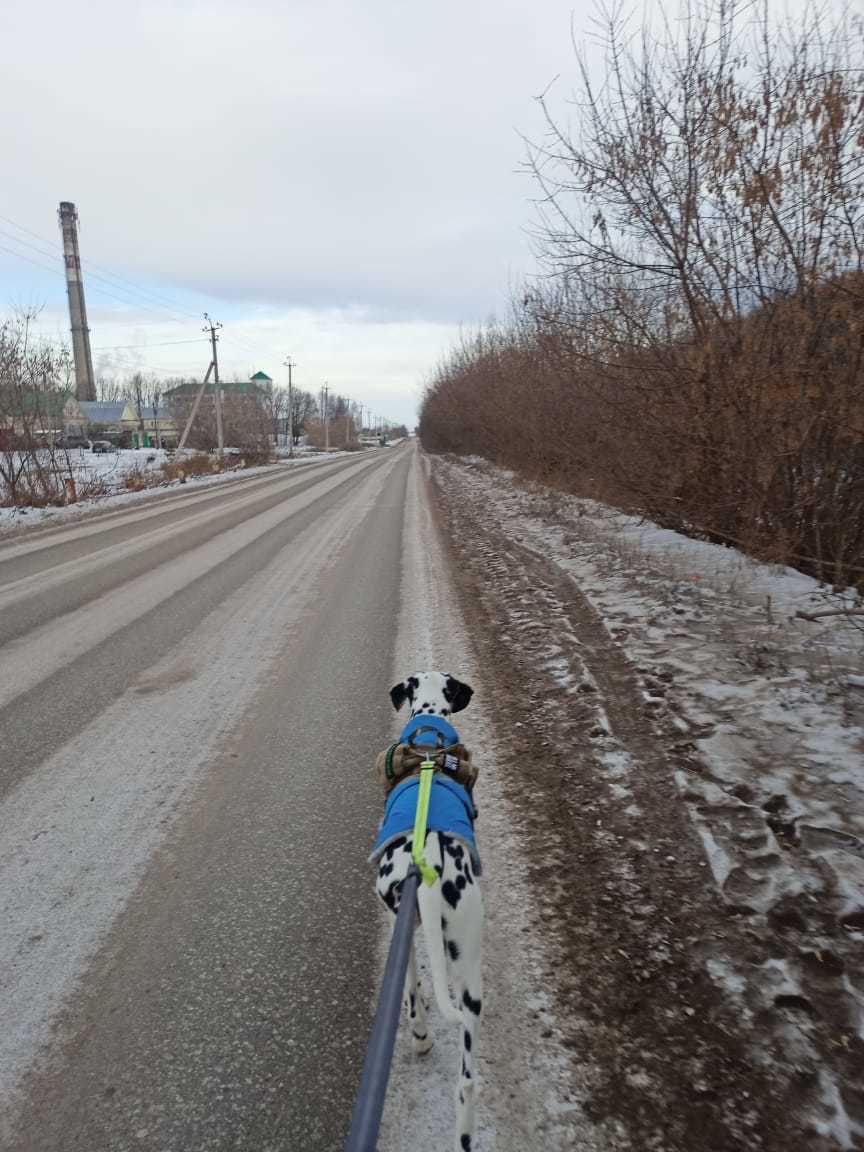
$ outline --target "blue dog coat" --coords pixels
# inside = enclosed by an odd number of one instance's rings
[[[461,784],[437,772],[432,777],[427,830],[447,833],[462,841],[468,850],[476,873],[481,874],[480,860],[474,833],[474,807],[470,795]],[[420,779],[411,776],[395,787],[388,798],[384,814],[370,860],[378,858],[391,842],[402,835],[413,833]]]

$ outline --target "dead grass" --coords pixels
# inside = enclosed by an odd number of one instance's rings
[[[160,468],[161,480],[174,481],[197,476],[211,475],[225,470],[225,464],[229,457],[224,457],[220,468],[220,460],[218,456],[200,453],[194,455],[181,457],[165,461]]]

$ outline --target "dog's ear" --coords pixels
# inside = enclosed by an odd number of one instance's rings
[[[467,707],[473,694],[473,688],[449,675],[448,674],[444,691],[445,698],[450,702],[452,712],[457,712],[462,710]]]
[[[398,711],[406,701],[413,702],[414,692],[419,685],[419,681],[416,677],[410,676],[407,681],[401,682],[393,686],[390,691],[390,697],[394,707]]]

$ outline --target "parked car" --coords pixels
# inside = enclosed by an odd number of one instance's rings
[[[111,441],[105,440],[94,440],[91,445],[91,451],[95,454],[106,454],[115,452],[117,450],[115,446]]]
[[[70,434],[58,437],[54,442],[55,448],[68,449],[88,449],[90,446],[90,441],[85,437],[78,435]]]

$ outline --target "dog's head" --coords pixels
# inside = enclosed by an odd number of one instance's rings
[[[466,708],[473,694],[473,688],[448,674],[436,672],[415,672],[404,681],[394,685],[389,694],[395,709],[399,710],[407,700],[413,716],[427,714],[445,717]]]

